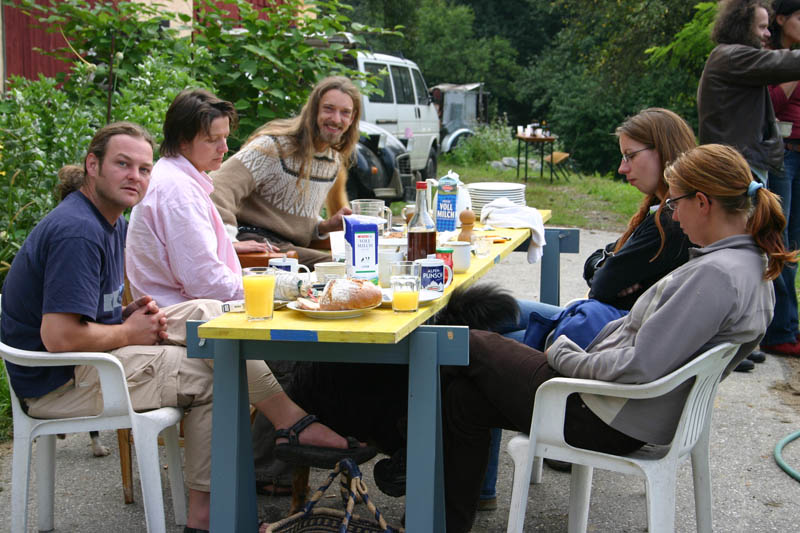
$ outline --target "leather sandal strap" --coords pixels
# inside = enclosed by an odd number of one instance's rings
[[[310,425],[316,422],[319,419],[315,416],[317,415],[309,414],[299,420],[288,429],[284,429],[276,430],[275,435],[275,439],[282,438],[287,438],[290,444],[299,444],[299,434]]]

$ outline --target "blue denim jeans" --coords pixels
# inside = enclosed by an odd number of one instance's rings
[[[775,299],[774,316],[761,343],[768,345],[796,342],[798,333],[798,306],[795,288],[795,279],[797,268],[795,264],[787,264],[782,271],[778,278],[774,279]],[[782,177],[770,172],[768,186],[772,192],[780,196],[784,215],[787,221],[787,225],[784,231],[784,244],[790,249],[797,249],[800,245],[800,153],[793,151],[786,150],[784,154],[785,173]]]
[[[520,314],[517,322],[504,324],[497,328],[496,331],[506,337],[522,342],[528,325],[530,313],[534,311],[544,316],[552,316],[564,310],[560,307],[531,300],[523,300],[517,299],[517,303],[520,309]],[[496,497],[496,484],[499,461],[499,455],[502,431],[498,428],[493,428],[491,432],[491,439],[488,465],[481,489],[480,499],[490,499]]]
[[[516,299],[520,310],[519,320],[515,323],[504,324],[498,327],[496,331],[506,337],[522,342],[528,325],[530,313],[535,311],[541,315],[547,317],[557,314],[564,310],[562,307],[531,300],[526,300]]]

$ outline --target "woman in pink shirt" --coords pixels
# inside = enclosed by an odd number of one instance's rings
[[[202,89],[182,91],[172,103],[165,118],[163,143],[160,148],[162,158],[154,166],[145,198],[133,209],[127,235],[126,252],[126,272],[134,298],[149,294],[162,308],[191,300],[210,299],[223,301],[243,298],[241,268],[235,249],[209,196],[214,186],[206,172],[218,169],[228,149],[226,140],[238,118],[233,105]],[[286,434],[300,435],[297,441],[276,443],[276,447],[301,460],[308,457],[311,464],[323,454],[328,461],[350,456],[361,462],[374,456],[375,449],[361,446],[354,438],[344,439],[309,415],[287,396],[264,361],[249,360],[246,364],[250,399],[277,429],[275,439],[287,439]],[[187,479],[189,490],[189,523],[184,533],[198,533],[208,530],[209,485]],[[249,241],[235,244],[242,251],[267,251],[269,245]]]
[[[232,243],[225,230],[221,219],[210,197],[214,185],[207,173],[219,168],[228,149],[226,139],[237,122],[237,116],[232,104],[218,99],[206,91],[198,89],[181,93],[172,104],[164,126],[165,139],[160,148],[161,157],[153,168],[150,186],[144,199],[132,211],[126,246],[126,271],[134,298],[149,293],[162,307],[198,298],[209,298],[224,301],[243,299],[240,263],[236,252],[267,251],[268,245],[251,241]],[[189,114],[196,114],[197,99],[211,108],[210,112],[198,115],[201,120],[192,120]],[[190,103],[182,105],[175,105],[181,101]]]

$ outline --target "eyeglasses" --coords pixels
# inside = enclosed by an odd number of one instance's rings
[[[664,210],[669,213],[674,212],[677,206],[677,202],[682,199],[688,198],[696,195],[698,191],[693,191],[693,192],[685,194],[675,198],[669,198],[665,200]]]
[[[621,157],[623,162],[629,163],[632,161],[635,155],[643,151],[650,150],[654,148],[653,146],[649,146],[647,147],[624,154],[623,153]]]

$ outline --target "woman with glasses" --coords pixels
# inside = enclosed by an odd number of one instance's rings
[[[778,197],[753,180],[747,162],[732,147],[705,144],[681,155],[664,170],[669,189],[662,199],[671,198],[672,218],[699,248],[692,250],[689,261],[655,283],[639,297],[628,315],[608,324],[584,350],[565,336],[558,337],[544,353],[495,333],[470,330],[470,366],[445,368],[442,372],[446,520],[448,533],[469,531],[475,515],[480,484],[487,462],[490,428],[499,427],[519,431],[529,431],[535,393],[540,385],[551,378],[562,376],[631,384],[651,382],[676,370],[701,353],[720,343],[729,342],[740,345],[723,376],[757,347],[771,319],[774,302],[772,283],[787,262],[796,262],[795,253],[784,250],[782,232],[785,222]],[[566,403],[565,440],[573,446],[616,454],[628,453],[646,444],[669,444],[688,391],[684,389],[665,398],[611,402],[597,396],[573,394]]]
[[[781,197],[784,215],[787,220],[784,245],[795,247],[800,243],[800,89],[796,80],[778,85],[769,85],[769,92],[777,120],[793,123],[791,134],[784,140],[784,174],[769,172],[768,188]],[[773,320],[766,332],[761,348],[766,352],[800,357],[800,331],[798,327],[798,304],[795,289],[796,268],[789,264],[774,282],[776,301]],[[777,0],[773,5],[775,14],[769,29],[771,34],[770,45],[772,49],[790,49],[800,43],[800,0]]]
[[[672,221],[662,205],[667,193],[667,185],[663,178],[665,165],[680,154],[696,146],[694,134],[686,122],[675,113],[663,108],[648,108],[625,120],[615,131],[622,156],[618,171],[644,195],[638,210],[631,218],[625,231],[620,238],[590,255],[584,265],[584,276],[589,286],[589,302],[580,303],[582,314],[590,313],[592,318],[590,327],[582,321],[580,333],[585,340],[584,345],[610,320],[622,316],[653,283],[688,260],[688,250],[691,244],[678,225]],[[541,349],[545,335],[560,326],[564,316],[572,316],[577,310],[572,308],[565,313],[564,308],[528,300],[518,300],[520,311],[520,322],[503,330],[504,335]],[[526,333],[532,311],[537,313],[531,321],[531,326]]]
[[[681,153],[696,146],[695,136],[687,123],[674,112],[661,108],[647,108],[624,121],[616,130],[621,156],[618,172],[644,195],[638,210],[631,218],[625,231],[620,238],[590,255],[585,263],[583,276],[589,286],[588,299],[565,308],[531,300],[517,299],[520,312],[517,322],[507,324],[498,329],[504,335],[539,349],[543,349],[546,337],[554,331],[563,332],[584,346],[610,321],[624,315],[643,292],[659,279],[688,260],[688,250],[691,244],[681,230],[663,210],[658,211],[668,187],[663,179],[664,166]],[[493,499],[501,433],[498,429],[492,433],[492,449],[486,484],[482,489],[482,498]],[[560,470],[569,470],[570,464],[548,461],[547,465]]]

